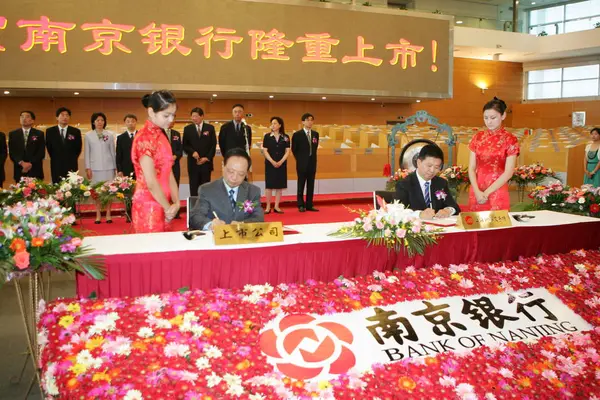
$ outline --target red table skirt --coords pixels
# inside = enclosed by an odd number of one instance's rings
[[[463,263],[515,260],[521,257],[569,252],[574,249],[598,249],[600,245],[600,222],[545,227],[523,227],[508,229],[455,233],[442,236],[436,246],[427,249],[425,255],[412,258],[389,251],[383,247],[368,247],[363,240],[351,240],[327,243],[314,243],[230,250],[225,249],[106,256],[107,276],[104,281],[95,281],[81,274],[77,274],[77,296],[88,297],[94,291],[99,298],[133,296],[139,296],[176,290],[183,287],[203,289],[220,288],[237,288],[250,284],[302,282],[311,279],[322,281],[330,281],[342,275],[353,276],[369,274],[376,270],[386,270],[408,266],[425,267],[438,263],[443,265]]]

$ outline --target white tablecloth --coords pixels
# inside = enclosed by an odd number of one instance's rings
[[[211,232],[196,238],[192,241],[186,240],[180,232],[168,232],[162,233],[117,235],[86,237],[83,244],[91,247],[96,254],[111,255],[150,253],[156,253],[173,251],[218,250],[257,247],[281,246],[305,243],[328,242],[334,243],[345,239],[331,237],[327,234],[338,229],[344,223],[326,223],[322,224],[292,225],[288,227],[301,233],[285,235],[283,242],[240,245],[215,246]],[[525,223],[512,219],[513,226],[509,228],[496,228],[499,229],[517,229],[521,227],[531,227],[554,226],[579,223],[599,222],[597,218],[586,217],[548,211],[526,212],[536,217]],[[444,229],[447,234],[465,231],[453,227]],[[510,213],[514,214],[524,214],[522,213]]]

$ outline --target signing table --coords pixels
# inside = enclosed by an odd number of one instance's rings
[[[183,287],[204,289],[217,288],[238,288],[248,284],[303,282],[307,280],[330,281],[340,276],[366,275],[376,270],[387,270],[409,266],[424,267],[436,264],[452,264],[509,260],[541,254],[565,253],[575,249],[597,249],[600,245],[600,223],[599,219],[547,211],[529,212],[536,217],[528,222],[512,221],[513,227],[507,228],[466,231],[456,228],[446,228],[436,246],[427,249],[425,255],[412,258],[389,251],[383,247],[368,247],[364,240],[334,238],[327,235],[340,227],[340,223],[289,226],[298,233],[284,236],[284,242],[248,245],[214,246],[211,233],[188,242],[179,232],[91,237],[85,238],[84,243],[106,257],[107,277],[102,282],[77,274],[77,296],[86,298],[93,293],[100,298],[113,297],[138,296],[176,290]]]

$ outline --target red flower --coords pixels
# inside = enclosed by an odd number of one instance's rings
[[[341,374],[346,372],[356,364],[355,354],[345,345],[353,343],[353,335],[345,326],[332,322],[320,322],[310,315],[298,314],[292,314],[283,318],[275,328],[267,330],[261,334],[259,341],[261,349],[267,356],[277,359],[277,366],[280,372],[291,378],[300,380],[313,378],[317,376],[326,368],[330,374]],[[329,332],[319,344],[314,352],[300,348],[299,351],[302,356],[303,361],[302,365],[297,365],[290,362],[291,356],[305,338],[318,342],[320,342],[315,330]],[[283,337],[282,343],[285,354],[280,354],[276,344],[279,337]],[[329,361],[339,347],[341,347],[341,352],[338,358],[333,360],[327,365],[323,366],[323,363]]]
[[[593,214],[598,214],[596,213],[600,212],[600,205],[598,204],[593,204],[591,205],[590,206],[590,212]]]

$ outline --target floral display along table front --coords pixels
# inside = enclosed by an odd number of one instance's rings
[[[133,298],[62,300],[46,304],[38,323],[43,385],[47,395],[65,399],[247,399],[391,399],[395,398],[434,399],[595,399],[600,390],[600,252],[580,250],[564,254],[521,259],[512,262],[433,265],[423,269],[410,268],[356,278],[340,278],[326,283],[310,280],[302,284],[248,286],[243,289],[192,290]]]

